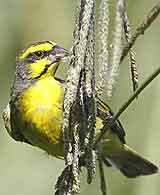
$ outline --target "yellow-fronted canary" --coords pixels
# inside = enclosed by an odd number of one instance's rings
[[[25,142],[34,146],[41,148],[49,154],[62,159],[64,155],[64,146],[62,134],[63,106],[65,82],[55,76],[56,71],[58,67],[62,62],[62,61],[69,53],[65,48],[60,47],[55,43],[51,41],[45,41],[43,42],[39,42],[31,45],[21,53],[17,60],[16,72],[11,90],[11,94],[10,101],[3,113],[3,116],[6,128],[12,138],[13,138],[17,141]],[[129,147],[126,145],[125,138],[125,132],[120,122],[117,120],[110,130],[108,130],[105,136],[96,149],[99,153],[107,166],[116,166],[126,177],[133,177],[152,174],[157,172],[158,168],[154,164],[142,157]],[[98,135],[103,127],[113,116],[111,109],[104,102],[97,98],[96,134]]]

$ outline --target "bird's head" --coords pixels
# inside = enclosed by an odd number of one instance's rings
[[[65,49],[61,47],[60,47],[55,43],[51,41],[46,41],[42,42],[38,42],[31,45],[27,48],[21,53],[17,60],[17,73],[24,79],[38,79],[42,77],[54,76],[55,73],[58,67],[58,66],[63,59],[69,55],[69,52]]]

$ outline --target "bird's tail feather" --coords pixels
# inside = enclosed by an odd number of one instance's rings
[[[147,175],[153,174],[158,172],[158,167],[151,162],[147,160],[141,156],[136,152],[126,145],[124,145],[124,149],[123,154],[113,156],[109,157],[104,157],[104,163],[108,166],[113,166],[118,168],[124,175],[128,177],[133,178],[138,176]]]

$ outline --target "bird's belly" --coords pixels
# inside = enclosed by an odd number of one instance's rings
[[[39,83],[35,86],[25,91],[20,101],[20,118],[19,122],[21,127],[22,127],[21,132],[28,142],[29,141],[32,145],[39,147],[44,150],[48,153],[57,157],[63,156],[63,149],[62,126],[62,122],[63,112],[62,108],[63,104],[63,92],[61,88],[57,83],[49,80],[47,84],[45,80],[45,83]]]
[[[58,157],[63,156],[63,141],[61,128],[62,120],[62,110],[61,110],[57,108],[56,115],[54,114],[52,110],[46,109],[39,107],[38,110],[34,110],[31,114],[31,118],[23,119],[22,120],[23,125],[21,125],[26,127],[22,130],[25,138],[33,145],[39,147],[44,150],[48,153],[54,156]]]

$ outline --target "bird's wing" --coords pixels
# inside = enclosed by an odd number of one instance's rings
[[[97,117],[101,118],[103,120],[103,124],[108,123],[113,117],[113,113],[110,107],[104,102],[97,97],[96,96],[97,102]],[[119,120],[116,120],[116,121],[112,127],[111,128],[112,131],[117,134],[120,139],[124,144],[125,142],[125,133],[124,129]],[[59,81],[62,87],[65,89],[66,84],[64,80],[61,79],[56,77],[55,79]]]
[[[11,119],[10,115],[11,113],[10,108],[10,104],[7,104],[7,105],[2,114],[3,119],[5,127],[10,136],[17,141],[25,142],[30,144],[32,143],[28,142],[20,132],[21,131],[13,131],[13,129],[11,127]],[[15,136],[16,134],[16,138]]]
[[[97,116],[101,118],[103,120],[103,124],[105,124],[109,122],[113,117],[113,113],[110,107],[104,102],[98,98],[97,99]],[[117,121],[112,125],[111,130],[118,135],[118,136],[123,143],[125,143],[125,131],[119,120],[115,120]]]
[[[2,115],[5,127],[8,133],[11,135],[11,130],[10,117],[10,107],[8,103],[5,109],[4,108]]]

